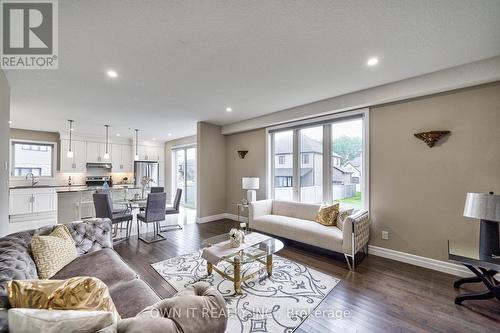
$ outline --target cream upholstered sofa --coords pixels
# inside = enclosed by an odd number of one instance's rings
[[[263,200],[250,203],[249,210],[249,226],[251,229],[322,248],[332,251],[343,253],[350,269],[354,270],[354,255],[362,248],[366,254],[369,235],[369,219],[368,212],[364,210],[355,210],[341,223],[336,226],[325,226],[320,224],[315,221],[320,205],[276,200]]]

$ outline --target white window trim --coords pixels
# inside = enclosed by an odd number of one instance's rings
[[[52,157],[52,161],[51,176],[35,176],[40,179],[51,180],[56,178],[57,163],[58,149],[57,142],[45,141],[30,140],[20,139],[9,139],[9,167],[10,165],[9,174],[10,180],[23,180],[27,177],[19,176],[13,176],[14,164],[13,156],[14,152],[12,149],[12,144],[15,143],[37,144],[48,145],[53,145]]]
[[[275,166],[273,153],[274,149],[274,140],[271,140],[271,134],[277,131],[290,129],[296,131],[298,127],[306,127],[325,122],[362,115],[364,119],[363,124],[363,165],[361,186],[363,195],[362,200],[364,208],[369,211],[370,207],[369,186],[370,173],[369,164],[370,157],[369,144],[370,135],[369,128],[370,119],[369,118],[369,107],[360,109],[343,112],[292,122],[280,124],[266,128],[266,177],[268,186],[266,190],[266,195],[268,199],[274,199],[274,182],[273,171]],[[327,202],[331,202],[331,191],[329,191],[329,184],[331,183],[332,175],[330,168],[330,159],[323,158],[323,164],[327,177],[323,177],[323,201]],[[329,137],[331,134],[331,126],[324,126],[323,131],[323,154],[328,154],[331,150]],[[293,154],[294,158],[294,183],[299,181],[295,174],[300,174],[300,154]],[[298,135],[294,135],[293,150],[298,152],[299,140]],[[299,192],[294,194],[294,201],[299,201],[300,187],[293,184],[294,189]]]

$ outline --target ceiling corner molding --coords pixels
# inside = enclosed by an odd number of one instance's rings
[[[266,115],[222,126],[221,134],[227,135],[271,126],[286,122],[301,120],[315,116],[319,116],[383,104],[469,87],[492,82],[500,81],[500,55],[494,57],[454,67],[391,83],[351,93],[346,94],[315,102],[271,113]]]

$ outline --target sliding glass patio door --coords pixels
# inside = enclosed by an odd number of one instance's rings
[[[172,152],[174,163],[173,173],[173,178],[175,182],[175,188],[179,188],[183,190],[181,202],[185,207],[196,208],[196,193],[197,181],[196,158],[196,147],[183,147],[181,148],[173,149]]]

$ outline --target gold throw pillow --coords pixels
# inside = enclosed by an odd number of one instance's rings
[[[55,228],[51,234],[47,236],[42,236],[36,235],[32,237],[31,248],[33,256],[38,272],[40,279],[48,279],[54,275],[65,266],[77,257],[77,252],[75,243],[69,231],[65,225],[62,225]]]
[[[326,226],[335,226],[337,218],[339,211],[339,204],[337,203],[335,204],[321,207],[316,218],[316,222]]]
[[[13,308],[27,308],[57,310],[75,310],[98,311],[105,311],[112,312],[115,318],[119,318],[118,314],[107,287],[100,279],[92,277],[76,277],[65,280],[14,280],[9,282],[7,288],[9,302]]]

